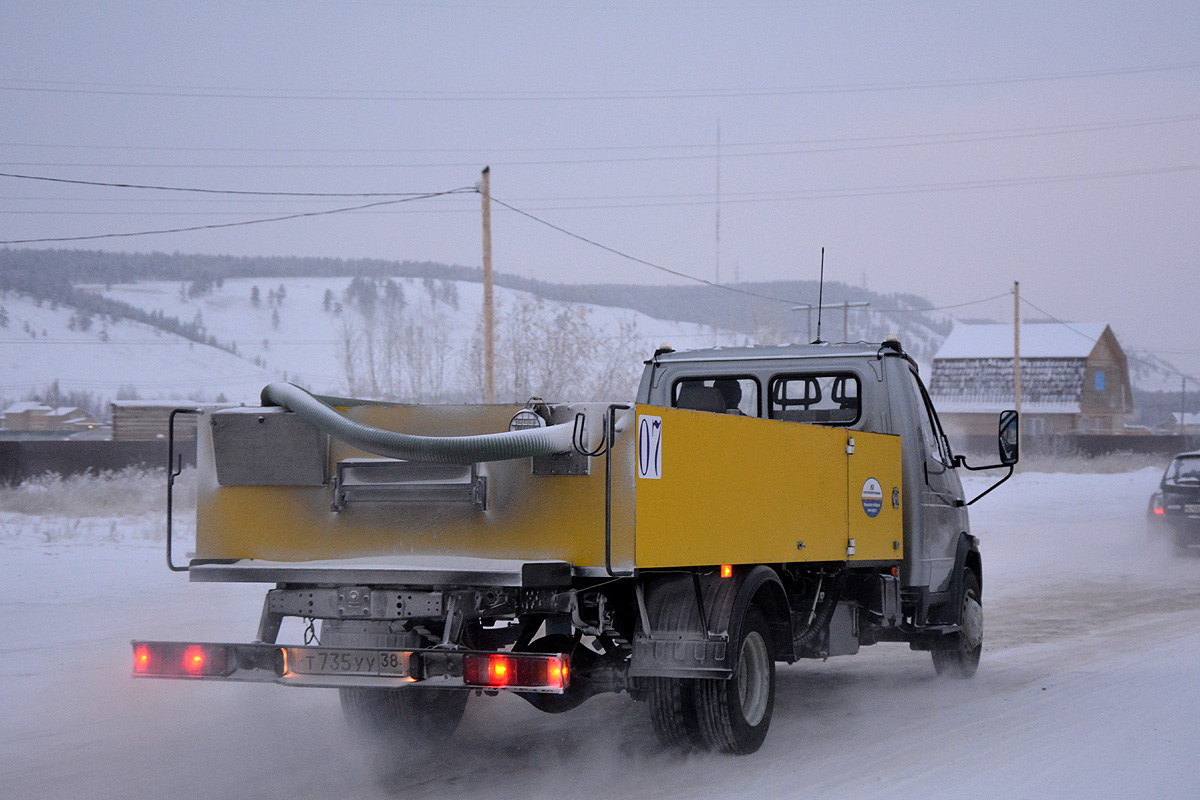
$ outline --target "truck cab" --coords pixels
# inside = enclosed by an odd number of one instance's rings
[[[903,503],[904,555],[900,576],[906,602],[918,623],[953,617],[957,591],[956,570],[968,563],[982,584],[982,566],[977,545],[970,532],[964,493],[951,449],[915,364],[894,340],[882,343],[790,345],[774,347],[719,348],[682,352],[662,348],[647,363],[638,391],[639,403],[747,416],[900,436],[902,444],[902,495],[911,501]]]

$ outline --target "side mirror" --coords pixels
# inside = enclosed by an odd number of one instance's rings
[[[1019,414],[1014,409],[1001,412],[999,420],[998,443],[1000,463],[1004,466],[1015,465],[1019,460]]]

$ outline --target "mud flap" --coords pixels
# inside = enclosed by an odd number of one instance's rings
[[[761,591],[760,600],[772,629],[776,658],[793,662],[790,624],[778,622],[791,619],[782,584],[774,571],[761,565],[743,570],[736,570],[731,578],[720,578],[716,569],[703,574],[681,573],[644,577],[648,631],[640,624],[635,634],[629,676],[635,677],[728,678],[735,673],[737,656],[727,644],[737,640],[741,632],[733,629],[745,616],[745,608]]]

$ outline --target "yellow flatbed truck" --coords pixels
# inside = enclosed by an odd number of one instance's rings
[[[854,654],[864,645],[891,640],[932,652],[936,672],[966,678],[975,672],[982,645],[982,563],[957,472],[964,460],[952,454],[914,365],[894,339],[883,343],[658,352],[647,362],[636,402],[464,406],[400,405],[313,396],[288,383],[267,386],[262,407],[201,411],[198,425],[196,551],[186,567],[172,560],[168,490],[168,565],[197,581],[270,583],[253,643],[133,642],[134,677],[255,681],[338,689],[348,722],[388,743],[451,735],[470,696],[512,690],[545,712],[568,711],[596,693],[625,691],[646,703],[653,728],[666,745],[746,754],[759,748],[771,722],[776,662]],[[1000,465],[1011,469],[1017,458],[1015,413],[1004,412],[999,430]],[[278,642],[281,622],[291,616],[307,622],[306,642]]]

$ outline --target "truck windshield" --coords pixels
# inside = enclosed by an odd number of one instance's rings
[[[833,426],[849,426],[858,421],[861,409],[859,378],[851,372],[828,374],[782,375],[771,378],[770,391],[769,417],[773,419]]]
[[[1200,455],[1176,458],[1167,470],[1166,479],[1168,483],[1196,485],[1200,485]]]

